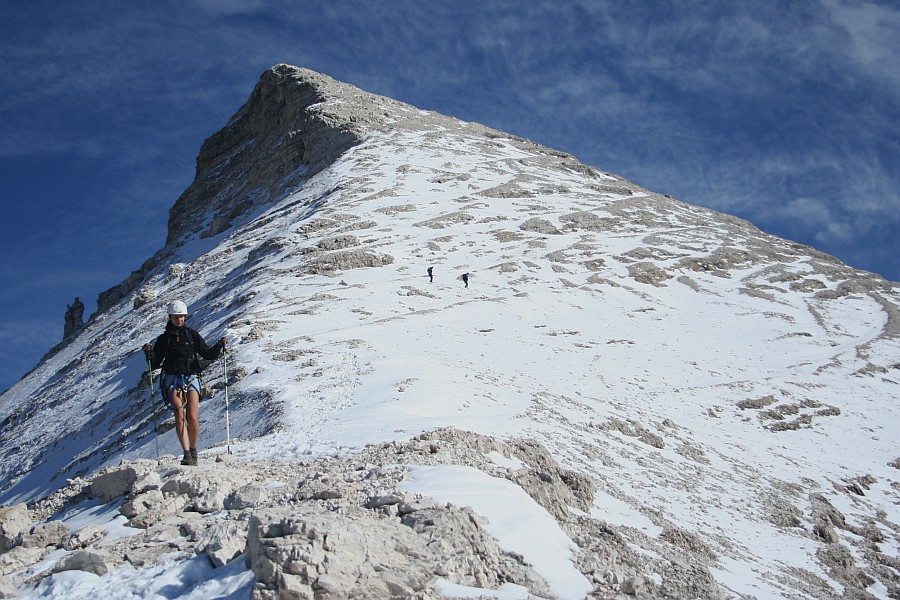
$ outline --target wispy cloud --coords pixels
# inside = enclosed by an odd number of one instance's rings
[[[821,0],[823,6],[829,9],[830,16],[836,26],[841,28],[849,40],[849,44],[841,49],[840,56],[844,57],[849,64],[854,65],[872,82],[881,82],[891,89],[893,94],[900,95],[900,69],[896,69],[897,59],[900,54],[900,9],[896,4],[882,4],[873,2],[853,3],[842,0]]]

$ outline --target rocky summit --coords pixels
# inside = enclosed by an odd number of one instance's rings
[[[380,97],[305,69],[279,64],[265,72],[244,106],[200,150],[194,182],[172,205],[164,246],[115,287],[100,294],[97,313],[71,331],[35,369],[0,397],[0,597],[87,598],[114,589],[123,597],[382,598],[900,598],[900,284],[849,267],[817,250],[766,234],[745,221],[658,194],[529,140]],[[188,324],[209,340],[229,338],[228,354],[205,369],[198,466],[180,466],[171,412],[163,404],[140,347],[163,332],[167,303],[178,298],[189,306]]]

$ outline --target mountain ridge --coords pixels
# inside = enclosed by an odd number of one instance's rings
[[[898,290],[895,285],[807,247],[763,233],[745,221],[671,199],[527,140],[369,95],[349,86],[343,89],[377,115],[333,161],[258,204],[240,205],[241,193],[202,196],[203,180],[223,165],[235,166],[233,144],[211,142],[184,210],[205,214],[195,228],[177,224],[164,251],[62,349],[1,397],[3,464],[0,499],[34,501],[118,461],[152,458],[153,436],[139,345],[159,332],[166,303],[176,295],[190,304],[192,325],[210,336],[225,334],[234,341],[228,381],[238,460],[263,460],[274,452],[293,457],[318,457],[368,444],[397,443],[436,428],[453,427],[502,440],[524,438],[546,445],[554,460],[598,486],[589,518],[614,529],[634,550],[664,543],[690,553],[726,589],[739,594],[783,592],[824,597],[842,586],[886,597],[896,589],[897,494],[896,415]],[[205,458],[222,453],[220,402],[203,404]],[[836,555],[868,576],[852,584],[829,574]],[[250,188],[229,186],[256,163],[247,156],[248,165],[220,177],[225,191]],[[213,370],[206,377],[221,398],[225,377]],[[252,112],[250,100],[229,125],[235,131]],[[780,545],[796,554],[781,565],[772,558]],[[672,575],[650,570],[642,575],[656,584]],[[662,594],[665,585],[647,585],[644,594]],[[287,152],[296,160],[306,155],[297,146]]]
[[[205,140],[197,157],[195,179],[170,208],[166,245],[121,283],[100,294],[98,301],[98,314],[133,291],[145,274],[164,260],[170,260],[174,250],[184,243],[186,236],[199,233],[201,237],[212,237],[225,231],[247,214],[271,201],[320,171],[348,148],[361,142],[368,132],[386,129],[421,129],[427,121],[436,124],[451,123],[455,120],[436,113],[421,110],[393,99],[369,93],[311,70],[280,63],[265,71],[248,99],[223,128]],[[466,124],[472,128],[488,129],[478,124]]]

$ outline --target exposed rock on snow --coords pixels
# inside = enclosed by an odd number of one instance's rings
[[[725,597],[709,571],[720,557],[695,535],[668,524],[653,546],[656,558],[635,552],[618,528],[583,514],[594,502],[594,484],[583,475],[561,468],[542,445],[523,439],[508,444],[487,436],[443,428],[409,440],[369,447],[357,454],[296,463],[246,463],[203,460],[198,468],[177,466],[173,456],[161,462],[143,460],[108,469],[89,480],[77,480],[51,498],[35,505],[35,515],[49,515],[87,497],[122,501],[120,512],[129,519],[128,525],[145,531],[111,544],[104,541],[103,530],[92,525],[71,534],[62,522],[50,520],[31,525],[23,505],[3,509],[0,525],[7,533],[17,531],[14,547],[0,556],[4,574],[22,571],[42,560],[53,547],[71,550],[50,569],[19,582],[32,584],[54,573],[75,569],[103,576],[126,562],[137,568],[153,564],[173,552],[205,554],[212,565],[219,568],[236,559],[244,560],[257,580],[253,598],[398,597],[438,598],[433,586],[439,578],[475,588],[497,589],[506,582],[526,587],[536,597],[555,598],[545,581],[518,555],[503,551],[484,529],[485,519],[468,507],[440,503],[401,491],[407,465],[466,464],[517,483],[555,518],[578,547],[573,560],[594,587],[593,598],[612,598],[619,594],[644,598]],[[842,515],[822,495],[811,497],[815,535],[827,543],[817,555],[833,578],[852,589],[860,590],[873,583],[832,531],[848,527]],[[499,456],[518,467],[498,465],[490,456]],[[217,516],[207,521],[201,515],[213,513]]]
[[[545,234],[554,235],[559,235],[560,232],[553,223],[545,219],[534,217],[520,224],[520,229],[524,231],[528,231]]]
[[[23,502],[12,506],[0,506],[0,552],[5,552],[11,549],[14,545],[19,534],[30,528],[32,523],[27,507]]]
[[[202,460],[200,467],[181,467],[170,456],[161,462],[143,460],[108,469],[89,480],[78,480],[34,509],[36,514],[57,513],[88,496],[101,501],[122,500],[120,511],[138,531],[130,537],[108,544],[93,526],[69,534],[62,521],[39,522],[31,530],[56,531],[58,535],[33,537],[43,545],[73,548],[48,571],[31,576],[25,583],[33,583],[54,573],[74,569],[102,575],[127,562],[136,568],[152,564],[171,552],[205,554],[216,568],[236,559],[244,560],[258,581],[253,598],[398,597],[438,598],[433,588],[438,578],[475,588],[497,589],[506,582],[525,587],[536,597],[556,597],[545,581],[517,554],[503,551],[483,527],[488,522],[471,508],[442,503],[401,491],[407,465],[465,464],[516,483],[554,516],[579,547],[572,559],[593,584],[595,597],[613,597],[617,591],[643,598],[688,597],[718,598],[720,593],[706,566],[715,557],[685,532],[669,534],[668,547],[656,560],[635,553],[613,527],[583,515],[593,502],[593,484],[583,476],[560,467],[543,446],[527,439],[507,444],[486,436],[445,428],[409,440],[369,447],[357,454],[305,462],[242,463]],[[46,552],[20,552],[5,572],[21,571],[44,557]],[[490,456],[502,456],[519,467],[498,466]],[[694,563],[690,568],[676,567],[666,555]],[[217,513],[213,519],[203,519],[202,514]]]
[[[62,559],[53,567],[52,572],[56,573],[65,571],[76,570],[87,572],[100,576],[105,575],[117,567],[121,560],[117,561],[105,553],[93,551],[80,550],[74,552]]]
[[[317,257],[308,263],[308,273],[313,274],[331,274],[356,268],[377,267],[393,264],[393,257],[386,255],[380,255],[361,250],[353,251],[339,251],[327,253]]]

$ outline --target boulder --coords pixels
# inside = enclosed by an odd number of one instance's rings
[[[108,554],[97,551],[80,550],[64,557],[51,569],[55,573],[66,571],[77,570],[92,573],[99,576],[107,574],[118,566],[116,561]]]
[[[639,262],[628,266],[629,275],[634,279],[639,282],[659,287],[664,286],[664,282],[672,277],[666,271],[654,264],[649,262]]]
[[[15,544],[15,542],[20,533],[27,531],[32,525],[31,519],[26,505],[23,503],[10,506],[4,506],[0,507],[0,553],[9,551]]]
[[[546,584],[516,556],[502,552],[494,539],[482,530],[482,520],[471,509],[452,506],[434,506],[407,513],[402,519],[386,514],[384,507],[397,505],[375,503],[380,506],[370,509],[346,505],[339,513],[319,504],[304,505],[302,509],[272,508],[255,511],[250,517],[247,538],[247,560],[262,588],[256,597],[266,597],[267,592],[283,598],[422,597],[440,577],[461,585],[495,589],[507,582],[516,583],[543,597],[553,596]],[[388,498],[387,494],[374,497]]]
[[[76,532],[63,542],[63,548],[67,550],[76,550],[85,548],[100,541],[106,537],[106,531],[103,527],[95,525],[89,525]]]
[[[249,563],[257,578],[267,589],[275,590],[280,597],[332,597],[336,598],[357,597],[382,598],[413,595],[426,589],[433,581],[436,562],[411,528],[401,526],[395,520],[374,518],[365,509],[355,508],[342,516],[313,506],[299,514],[285,509],[271,509],[254,513],[250,519],[247,545]]]
[[[269,494],[264,485],[256,482],[252,482],[241,487],[230,494],[224,501],[224,508],[227,510],[241,510],[263,505],[267,501]]]
[[[20,571],[37,563],[50,553],[50,549],[35,547],[19,547],[14,548],[8,552],[0,555],[0,576],[7,576],[12,573]]]
[[[18,594],[18,590],[13,582],[10,578],[6,577],[0,577],[0,599],[15,598]]]
[[[19,535],[19,545],[26,548],[32,548],[63,547],[64,543],[68,540],[70,533],[68,526],[64,523],[60,521],[48,521],[50,522],[36,524],[31,528],[27,534],[23,533]]]
[[[152,490],[135,496],[124,503],[120,510],[129,520],[128,525],[135,528],[146,529],[163,520],[184,510],[191,500],[184,496],[165,496],[158,490]]]
[[[247,532],[245,524],[229,521],[214,524],[201,534],[197,546],[197,552],[205,552],[213,566],[217,568],[223,566],[244,553],[247,541]]]
[[[98,499],[104,502],[109,502],[114,499],[125,495],[133,489],[133,485],[138,477],[137,463],[116,469],[112,469],[102,473],[94,478],[88,489],[90,496]],[[143,469],[141,474],[145,473]]]
[[[195,497],[192,506],[195,511],[204,514],[217,512],[223,509],[226,497],[230,490],[226,490],[219,486],[211,486]]]
[[[524,221],[519,227],[522,231],[527,231],[543,234],[558,235],[562,233],[549,221],[535,217]]]

